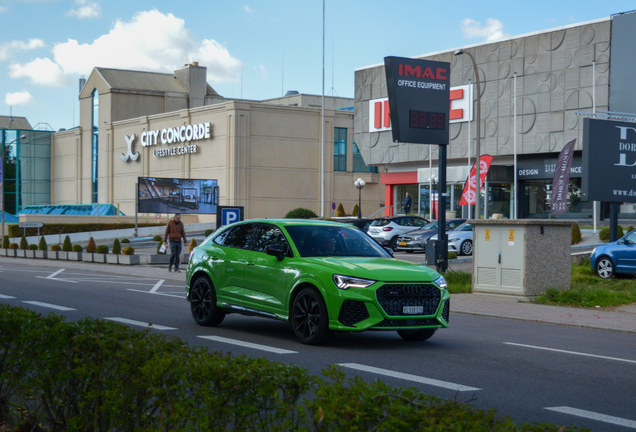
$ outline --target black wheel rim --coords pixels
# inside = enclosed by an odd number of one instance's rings
[[[196,280],[197,281],[192,289],[191,296],[191,307],[194,318],[198,321],[203,321],[209,316],[212,306],[210,285],[203,279]]]
[[[293,323],[295,331],[300,338],[304,340],[310,340],[315,336],[319,329],[320,323],[320,306],[316,298],[312,294],[306,293],[302,293],[295,301],[293,309]]]

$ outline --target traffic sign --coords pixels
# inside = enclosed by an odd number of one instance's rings
[[[156,213],[155,217],[157,218],[155,219],[160,219],[161,218],[161,214],[160,213]]]
[[[39,228],[43,227],[44,224],[41,222],[20,222],[19,224],[19,228]]]

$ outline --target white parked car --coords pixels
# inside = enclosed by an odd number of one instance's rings
[[[419,229],[428,224],[429,220],[416,216],[393,216],[395,217],[380,218],[376,219],[368,229],[367,234],[377,241],[380,245],[389,247],[396,251],[398,237],[402,234]]]
[[[473,247],[473,225],[469,223],[464,223],[455,229],[447,232],[448,238],[448,251],[457,253],[459,255],[472,255]],[[439,236],[435,235],[430,240],[437,240]]]

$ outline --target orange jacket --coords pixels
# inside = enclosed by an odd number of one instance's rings
[[[184,228],[184,225],[180,220],[177,224],[173,218],[167,224],[165,233],[164,238],[164,242],[166,242],[168,238],[173,241],[179,241],[182,237],[185,245],[187,243],[186,236]]]

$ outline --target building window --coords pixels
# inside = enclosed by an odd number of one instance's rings
[[[378,166],[367,166],[364,161],[360,153],[359,149],[357,145],[354,140],[353,147],[353,172],[378,173]]]
[[[347,128],[334,128],[334,171],[346,172],[347,142]]]
[[[92,181],[92,202],[97,204],[98,200],[98,148],[99,118],[99,95],[96,89],[92,92],[92,140],[91,165],[92,171],[91,175]]]

